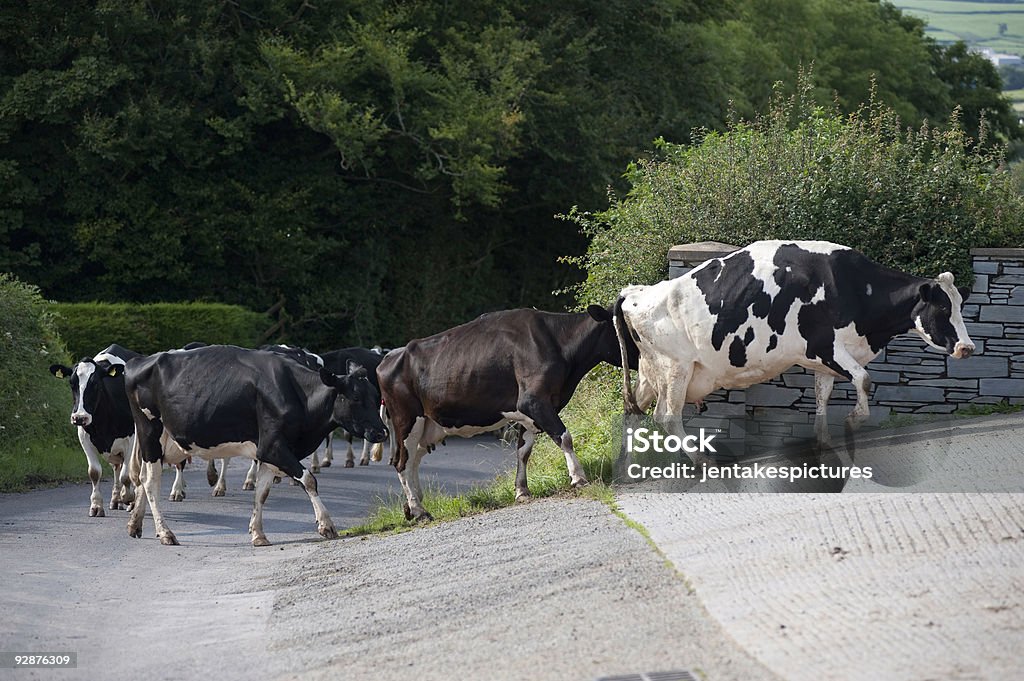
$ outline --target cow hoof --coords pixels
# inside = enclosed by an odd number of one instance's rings
[[[369,460],[365,459],[364,459],[359,462],[360,467],[361,466],[368,466],[369,464]]]
[[[321,464],[322,469],[323,468],[327,468],[332,466],[332,464],[331,460],[329,460],[325,459]]]
[[[517,491],[515,498],[515,502],[519,503],[520,502],[526,502],[531,500],[532,498],[531,494],[527,491],[523,492]]]
[[[256,537],[252,539],[252,545],[255,547],[259,547],[270,546],[271,544],[268,539],[264,536],[259,536],[261,537]]]
[[[174,502],[182,502],[185,498],[185,493],[183,492],[178,493],[172,492],[168,498],[169,501]]]
[[[322,469],[318,466],[316,467],[312,467],[310,468],[310,472],[314,474],[319,474],[321,470]]]
[[[179,543],[175,536],[172,532],[169,531],[160,537],[160,543],[163,545],[179,545]]]
[[[226,491],[223,489],[214,489],[212,493],[212,496],[217,497],[223,497],[226,495]]]
[[[346,460],[345,464],[344,465],[345,468],[353,468],[354,466],[354,461],[352,460]]]
[[[416,516],[416,522],[419,523],[429,522],[434,520],[433,516],[429,512],[425,510]]]
[[[413,516],[411,512],[410,507],[408,503],[403,503],[403,510],[406,520],[412,520]]]
[[[572,483],[572,488],[579,489],[588,485],[589,481],[585,478],[580,480],[579,480]]]
[[[242,490],[245,491],[254,491],[255,488],[254,483],[250,482],[244,482],[242,486]]]
[[[128,533],[130,537],[135,538],[142,538],[142,533],[141,526],[134,527],[130,523],[128,526]]]
[[[126,505],[124,510],[128,511],[126,512],[131,512],[134,508],[134,502],[133,502]]]
[[[336,530],[333,526],[319,526],[318,531],[319,535],[326,539],[338,539],[338,534]]]
[[[105,517],[105,513],[102,507],[91,507],[89,513],[89,517]]]

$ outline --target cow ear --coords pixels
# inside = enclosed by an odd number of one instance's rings
[[[591,318],[598,322],[606,322],[611,321],[612,317],[608,310],[598,305],[588,305],[587,311]]]
[[[71,368],[63,365],[58,364],[54,364],[49,367],[50,373],[61,380],[70,376],[72,372]]]
[[[346,366],[346,372],[350,377],[359,378],[368,376],[364,366],[348,359]]]
[[[968,287],[958,287],[957,289],[961,296],[965,302],[972,294],[972,290]]]
[[[327,369],[321,367],[319,370],[320,380],[326,385],[332,387],[336,387],[338,383],[338,377]]]
[[[919,298],[924,301],[928,301],[930,298],[932,285],[929,283],[922,283],[919,288]]]

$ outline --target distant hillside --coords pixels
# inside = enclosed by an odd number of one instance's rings
[[[972,46],[989,48],[996,51],[1024,56],[1024,0],[995,1],[991,0],[893,0],[893,4],[907,13],[924,19],[928,23],[927,34],[940,42],[952,42],[962,40]]]

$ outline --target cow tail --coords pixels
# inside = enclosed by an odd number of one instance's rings
[[[374,443],[371,449],[371,459],[375,462],[380,462],[382,459],[384,447],[384,442]],[[389,437],[393,437],[392,429],[393,427],[386,422],[388,418],[385,404],[382,399],[379,412],[379,416],[382,422],[384,422],[388,430]]]
[[[627,326],[622,307],[625,297],[620,295],[614,306],[613,321],[619,345],[622,363],[623,375],[623,381],[622,392],[625,412],[629,414],[638,414],[642,413],[636,401],[632,385],[626,339]]]

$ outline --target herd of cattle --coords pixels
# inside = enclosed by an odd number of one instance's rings
[[[914,330],[930,345],[960,359],[975,351],[960,312],[967,291],[956,288],[950,272],[929,280],[885,268],[848,247],[818,241],[764,241],[707,262],[683,276],[651,286],[627,286],[609,308],[592,305],[583,313],[554,313],[525,309],[488,313],[462,325],[387,352],[354,348],[317,355],[295,347],[269,346],[256,350],[196,344],[143,357],[116,344],[70,367],[53,365],[50,372],[69,381],[74,399],[71,423],[77,427],[92,482],[90,516],[105,515],[99,488],[102,456],[116,471],[110,509],[131,508],[128,532],[139,538],[148,502],[161,543],[177,544],[158,507],[162,464],[177,466],[171,500],[182,500],[181,465],[193,455],[208,459],[215,496],[223,494],[227,459],[243,455],[253,460],[245,487],[254,490],[254,508],[249,528],[254,546],[267,545],[261,514],[274,478],[286,476],[303,486],[313,506],[319,534],[330,539],[338,535],[316,488],[317,448],[338,427],[350,439],[346,466],[353,465],[352,435],[365,440],[361,464],[368,464],[367,445],[382,442],[392,433],[391,459],[405,494],[407,519],[428,519],[417,469],[423,456],[450,435],[470,436],[512,425],[517,431],[516,499],[529,496],[526,469],[537,433],[545,433],[562,449],[573,486],[588,483],[560,414],[584,376],[601,361],[624,368],[623,400],[628,411],[642,411],[656,403],[654,417],[668,429],[678,428],[685,403],[697,404],[717,388],[742,388],[772,378],[795,364],[814,370],[819,440],[827,441],[826,406],[836,376],[853,382],[858,400],[847,422],[853,427],[867,416],[870,379],[864,367],[898,334]],[[629,369],[639,371],[634,394]],[[313,455],[310,472],[300,462]],[[219,473],[212,468],[214,459],[223,459]],[[322,465],[331,465],[330,445]]]

